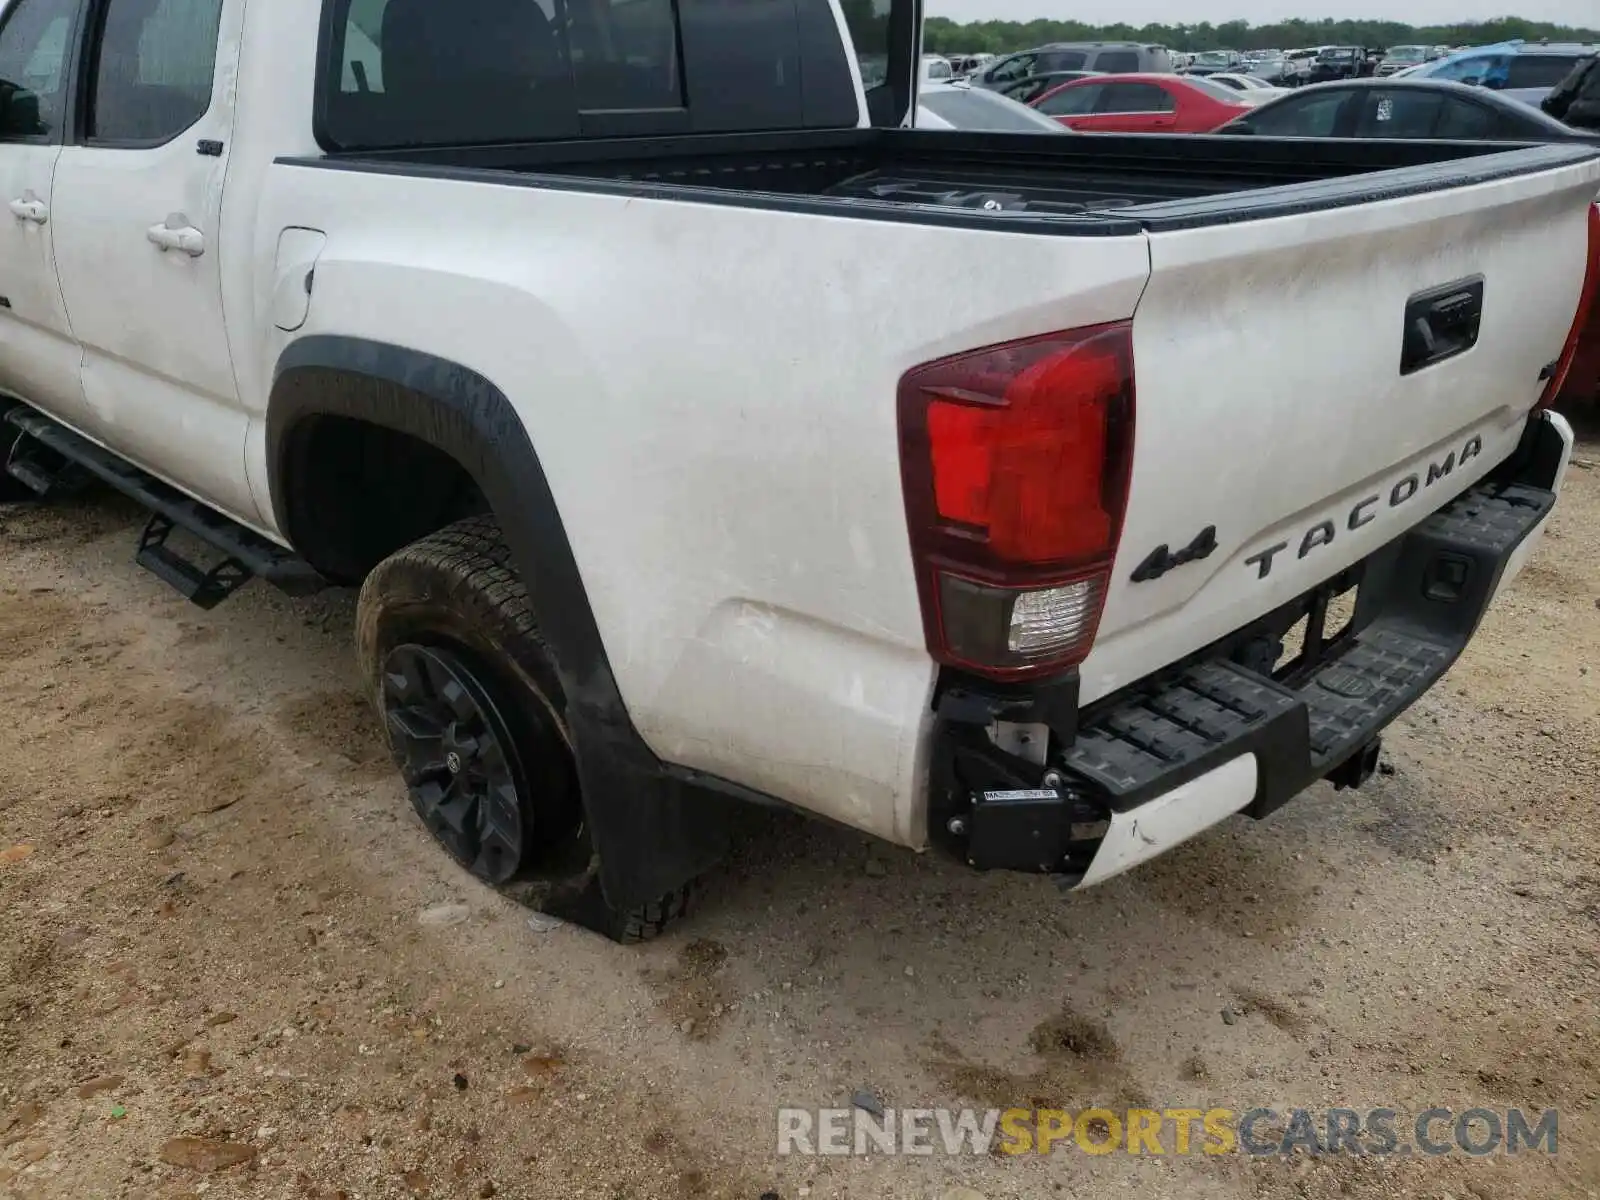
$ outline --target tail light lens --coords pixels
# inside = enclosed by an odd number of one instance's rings
[[[1094,640],[1122,525],[1132,453],[1134,398],[1131,323],[1117,322],[1001,345],[925,364],[904,375],[899,392],[903,482],[928,647],[935,660],[997,679],[1016,679],[1051,673],[1083,661]]]
[[[1545,407],[1552,403],[1562,391],[1587,331],[1600,291],[1600,204],[1590,205],[1588,216],[1587,268],[1575,318],[1562,352],[1537,407]],[[1596,336],[1600,336],[1600,328],[1596,328]]]

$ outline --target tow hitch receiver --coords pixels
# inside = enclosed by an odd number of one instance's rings
[[[1104,831],[1105,813],[1068,787],[1061,771],[1046,771],[1042,788],[972,792],[968,812],[951,819],[948,832],[956,836],[966,835],[966,855],[968,864],[978,869],[1057,873],[1085,840],[1093,844]]]
[[[969,859],[982,869],[997,869],[1053,871],[1062,856],[1065,827],[1063,797],[1054,790],[982,791],[974,795],[970,813]]]
[[[1381,752],[1381,738],[1372,738],[1339,766],[1324,777],[1338,790],[1354,789],[1363,786],[1378,769]]]

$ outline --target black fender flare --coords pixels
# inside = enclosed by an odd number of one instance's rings
[[[659,899],[710,867],[727,849],[731,816],[722,789],[693,786],[691,773],[666,767],[646,745],[630,718],[608,659],[556,501],[528,433],[508,398],[494,383],[468,367],[410,348],[346,336],[308,335],[288,345],[276,365],[266,420],[266,450],[272,506],[280,528],[292,542],[285,478],[290,439],[297,423],[314,415],[347,417],[410,435],[449,455],[472,476],[496,516],[537,615],[567,699],[567,717],[577,762],[587,830],[598,864],[591,860],[587,881],[553,896],[546,907],[593,927],[606,918],[589,912],[596,878],[610,908],[623,911]]]

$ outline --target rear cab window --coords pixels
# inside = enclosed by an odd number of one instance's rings
[[[462,0],[450,6],[432,0],[325,0],[318,105],[318,141],[331,151],[678,133],[849,127],[859,122],[854,65],[847,58],[829,0],[746,0],[735,23],[724,0]],[[868,0],[851,31],[864,64],[887,47],[887,0]]]

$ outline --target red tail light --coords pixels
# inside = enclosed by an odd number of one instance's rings
[[[1600,204],[1591,205],[1588,214],[1588,233],[1587,266],[1575,318],[1562,352],[1537,407],[1544,407],[1552,403],[1562,391],[1584,338],[1600,292]]]
[[[1118,322],[992,347],[930,363],[907,372],[898,389],[903,478],[927,642],[934,659],[1001,680],[1053,673],[1083,660],[1093,643],[1122,526],[1132,454],[1134,404],[1131,323]]]

